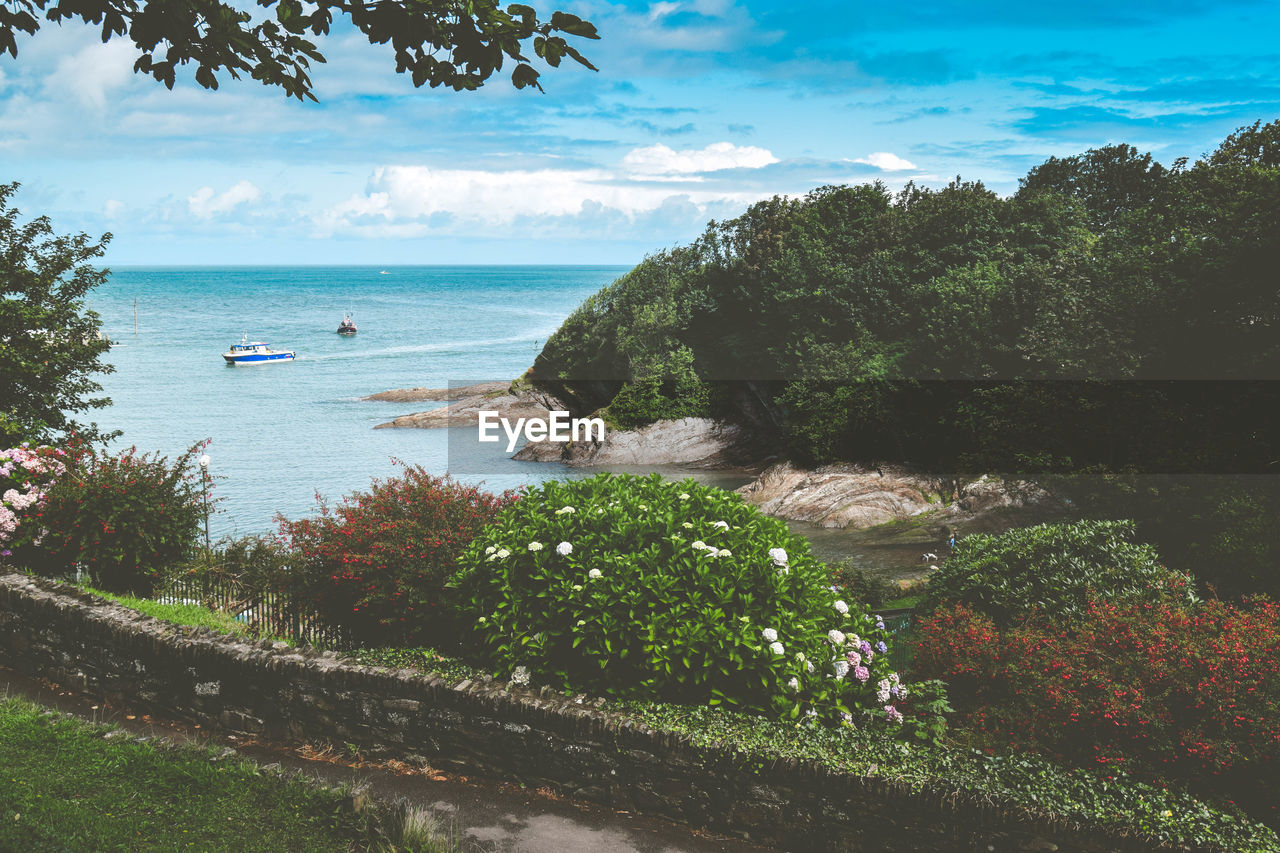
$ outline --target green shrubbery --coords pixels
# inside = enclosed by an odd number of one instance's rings
[[[861,604],[840,601],[830,589],[826,567],[809,555],[807,542],[731,493],[693,483],[603,474],[587,480],[545,483],[502,512],[460,559],[461,570],[455,580],[457,609],[470,622],[471,648],[488,666],[559,687],[616,695],[641,695],[694,703],[726,704],[788,717],[871,714],[897,722],[902,719],[897,706],[908,690],[888,668],[886,632]]]
[[[1063,524],[1045,524],[1013,529],[997,535],[976,534],[963,538],[947,561],[931,576],[923,607],[929,608],[943,601],[961,602],[1003,623],[1034,609],[1053,616],[1078,617],[1085,615],[1091,599],[1121,603],[1168,601],[1190,603],[1195,600],[1189,576],[1164,568],[1152,546],[1133,541],[1134,525],[1129,521],[1082,521]]]
[[[81,569],[95,586],[112,592],[148,595],[167,569],[191,557],[197,548],[204,511],[203,494],[194,460],[205,444],[199,442],[173,461],[155,454],[139,454],[132,448],[117,455],[76,447],[64,457],[66,471],[46,490],[38,514],[23,525],[13,546],[14,562],[42,575],[67,578]]]
[[[287,541],[293,563],[290,583],[300,602],[313,607],[325,623],[344,629],[356,640],[373,645],[447,637],[448,620],[440,607],[443,584],[455,570],[456,557],[513,497],[509,494],[499,496],[427,473],[419,466],[407,466],[403,476],[375,482],[369,492],[354,492],[332,511],[322,503],[319,516],[295,521],[280,519],[281,533]]]

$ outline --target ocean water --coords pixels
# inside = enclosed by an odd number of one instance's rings
[[[448,430],[372,429],[376,424],[441,403],[367,403],[362,396],[394,388],[447,386],[451,383],[516,378],[530,365],[545,340],[581,301],[626,271],[626,267],[433,266],[429,267],[305,267],[127,268],[114,270],[109,282],[90,295],[90,306],[102,316],[106,333],[116,343],[105,357],[117,370],[99,380],[114,404],[90,414],[103,429],[123,431],[114,445],[175,456],[196,441],[208,439],[217,509],[211,523],[213,537],[273,531],[277,512],[294,519],[314,512],[317,493],[332,501],[396,472],[395,458],[443,474],[448,466]],[[513,462],[497,447],[493,459],[465,467],[484,474],[459,476],[497,490],[573,474],[558,464]],[[243,335],[299,354],[293,362],[228,367],[220,355]],[[360,331],[351,338],[334,331],[348,310]]]

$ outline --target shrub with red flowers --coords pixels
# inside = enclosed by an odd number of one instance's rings
[[[44,494],[39,511],[20,528],[13,548],[15,562],[44,576],[65,577],[83,571],[94,585],[107,591],[148,596],[163,573],[172,566],[191,557],[198,546],[204,513],[204,496],[194,458],[209,442],[197,443],[172,462],[157,454],[138,454],[135,447],[118,454],[93,451],[81,445],[72,445],[61,459],[66,469]]]
[[[1214,600],[1192,608],[1167,604],[1122,604],[1090,601],[1085,618],[1066,623],[1036,614],[1001,629],[991,619],[960,604],[945,604],[916,624],[913,663],[916,677],[945,679],[958,714],[954,727],[971,732],[985,746],[1035,749],[1067,760],[1121,766],[1167,780],[1177,780],[1254,805],[1257,817],[1275,820],[1280,786],[1280,605],[1259,598],[1235,606]]]
[[[321,501],[319,516],[296,521],[279,518],[280,527],[294,553],[293,581],[297,597],[313,605],[320,618],[348,631],[354,640],[368,644],[439,641],[447,637],[447,621],[439,606],[445,581],[454,573],[457,556],[515,495],[509,492],[498,495],[429,474],[419,466],[406,466],[403,476],[374,482],[369,492],[355,492],[332,510]]]

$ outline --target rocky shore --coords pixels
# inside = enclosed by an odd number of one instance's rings
[[[557,399],[524,383],[489,382],[448,389],[435,389],[423,388],[391,390],[361,398],[366,401],[387,402],[446,402],[445,406],[398,417],[388,422],[376,425],[374,429],[395,428],[442,428],[474,426],[478,425],[478,412],[482,410],[495,411],[501,416],[512,420],[523,418],[546,418],[551,410],[562,410],[566,407]]]
[[[739,426],[708,418],[685,418],[657,422],[635,430],[608,430],[602,442],[555,443],[546,441],[528,442],[513,458],[524,461],[557,461],[573,467],[594,466],[683,466],[702,469],[730,467],[742,467],[747,460],[740,449],[745,435]]]

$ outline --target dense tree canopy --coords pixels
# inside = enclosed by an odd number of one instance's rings
[[[1108,474],[1274,474],[1280,472],[1280,434],[1274,427],[1280,376],[1280,125],[1280,121],[1241,129],[1196,163],[1165,166],[1124,144],[1048,161],[1030,171],[1015,194],[1004,199],[977,182],[957,180],[938,190],[910,185],[895,195],[879,184],[818,188],[802,198],[769,198],[728,222],[713,222],[694,244],[654,255],[582,305],[549,340],[534,365],[535,379],[556,383],[580,409],[603,408],[623,425],[699,411],[750,420],[761,433],[777,437],[799,461],[895,461],[939,471],[986,471],[1041,475],[1089,471]],[[1244,533],[1197,542],[1224,560],[1251,550],[1246,561],[1263,571],[1263,551],[1280,557],[1280,540],[1264,547]],[[1254,509],[1279,503],[1218,484],[1219,509],[1244,521]],[[1189,502],[1167,518],[1169,533],[1192,528],[1205,515]],[[1109,497],[1122,517],[1138,514],[1121,505],[1151,491],[1131,486]],[[1164,508],[1178,504],[1162,486]]]
[[[326,61],[311,38],[328,36],[335,18],[345,18],[373,44],[392,44],[398,72],[410,73],[414,85],[447,86],[457,91],[478,89],[509,60],[515,63],[510,79],[516,88],[542,88],[526,48],[554,68],[567,56],[587,68],[595,68],[563,35],[597,39],[595,25],[559,10],[543,21],[533,7],[515,3],[503,8],[494,0],[257,0],[258,8],[275,11],[258,19],[241,4],[207,0],[14,0],[0,6],[0,52],[18,56],[19,34],[34,35],[44,24],[75,20],[100,28],[102,41],[127,36],[140,51],[134,68],[173,88],[180,66],[194,65],[194,80],[207,89],[218,89],[221,71],[238,80],[244,74],[268,86],[279,86],[288,96],[314,99],[309,72],[312,62]]]
[[[84,295],[107,278],[107,272],[92,264],[102,255],[110,234],[97,243],[86,235],[56,236],[47,217],[39,217],[24,224],[19,222],[20,212],[8,204],[18,184],[0,184],[0,446],[7,447],[22,441],[47,442],[76,431],[84,438],[97,438],[97,429],[73,422],[73,414],[104,406],[110,401],[92,396],[102,389],[92,378],[93,374],[111,372],[113,368],[99,359],[110,345],[100,337],[100,317],[85,306]]]

